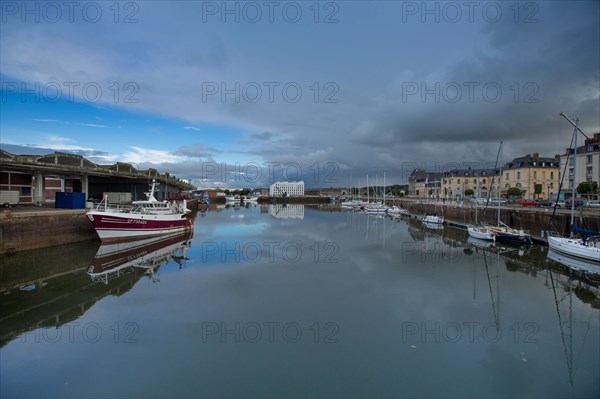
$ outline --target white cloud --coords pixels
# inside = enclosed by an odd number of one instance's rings
[[[101,128],[106,128],[109,126],[99,124],[83,123],[79,123],[80,126],[92,127]]]
[[[201,129],[197,127],[193,126],[185,126],[184,129],[188,130],[201,131]]]
[[[156,150],[133,146],[128,147],[134,151],[129,151],[123,154],[122,158],[124,162],[143,163],[151,163],[155,164],[160,163],[175,163],[181,161],[181,157],[173,154],[167,151],[160,150]]]
[[[34,118],[33,121],[49,123],[62,123],[62,121],[54,119],[38,119]]]

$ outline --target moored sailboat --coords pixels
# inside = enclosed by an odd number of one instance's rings
[[[595,262],[600,262],[600,234],[578,228],[574,222],[574,211],[575,201],[571,200],[571,222],[570,227],[571,233],[571,237],[564,237],[548,235],[548,245],[551,250],[568,255]],[[562,112],[561,114],[566,120],[574,126],[573,140],[574,144],[573,159],[573,170],[576,170],[577,152],[577,138],[579,133],[585,134],[579,127],[579,119],[574,122]],[[572,188],[572,199],[575,199],[575,185],[573,181]],[[567,151],[567,158],[571,156],[571,151]],[[575,234],[582,235],[576,239]],[[570,161],[567,159],[567,164]]]

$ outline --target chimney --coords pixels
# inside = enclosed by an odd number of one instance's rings
[[[533,156],[534,161],[537,163],[539,163],[539,153],[534,153]]]

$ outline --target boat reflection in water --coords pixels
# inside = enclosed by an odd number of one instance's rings
[[[573,270],[581,273],[590,277],[600,278],[600,259],[596,262],[575,257],[560,253],[550,249],[548,252],[548,258],[552,261],[556,262],[568,267]]]
[[[127,242],[101,245],[87,272],[94,282],[100,282],[106,284],[111,280],[138,269],[145,269],[147,275],[155,282],[159,281],[153,273],[163,264],[172,259],[182,267],[184,262],[188,259],[185,254],[187,249],[191,244],[192,232],[187,232],[182,234],[162,236]]]

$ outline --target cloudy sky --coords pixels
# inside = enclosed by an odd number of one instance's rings
[[[0,42],[1,115],[0,122],[2,148],[15,153],[33,153],[59,150],[81,153],[97,163],[130,162],[141,168],[153,166],[191,180],[197,186],[257,186],[274,179],[303,179],[308,187],[362,183],[386,173],[388,183],[403,183],[414,166],[443,170],[450,165],[486,165],[494,161],[500,140],[504,141],[503,160],[534,152],[550,157],[568,147],[573,128],[558,115],[562,111],[581,120],[581,127],[589,133],[600,132],[600,10],[598,1],[473,2],[333,1],[213,2],[209,1],[60,2],[2,2]]]

